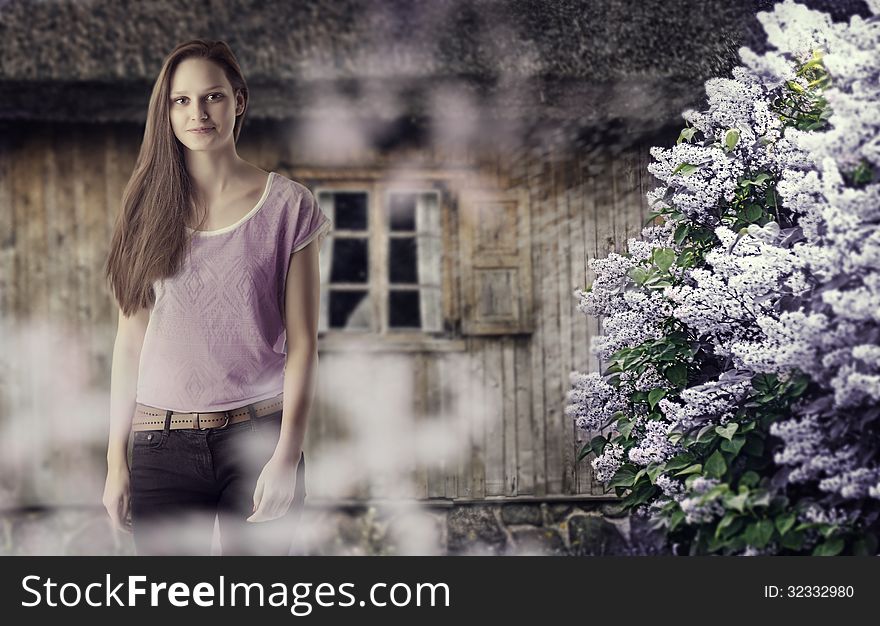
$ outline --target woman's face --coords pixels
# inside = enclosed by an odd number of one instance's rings
[[[234,94],[232,88],[220,66],[208,60],[197,58],[188,58],[179,63],[173,73],[171,80],[169,110],[170,123],[177,139],[190,150],[199,151],[215,149],[232,141],[236,114],[244,110],[244,98],[239,94]],[[197,129],[206,127],[210,129],[204,132],[193,132]]]

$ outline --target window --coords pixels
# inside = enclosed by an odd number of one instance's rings
[[[426,333],[442,331],[442,271],[441,206],[439,190],[401,187],[377,189],[374,185],[359,187],[338,185],[333,187],[316,187],[316,196],[321,207],[333,220],[334,230],[324,243],[321,256],[321,309],[319,323],[319,331],[388,335],[398,333]]]

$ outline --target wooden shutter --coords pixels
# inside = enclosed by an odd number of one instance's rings
[[[329,290],[328,286],[333,254],[333,238],[332,234],[324,239],[319,255],[320,287],[320,303],[318,325],[318,332],[322,333],[327,331],[329,327]],[[319,192],[316,199],[320,207],[327,215],[334,224],[336,219],[334,197],[331,192]]]
[[[530,333],[533,329],[530,228],[528,197],[523,189],[509,190],[464,189],[460,191],[459,222],[459,235],[461,251],[462,305],[462,333],[474,335],[492,335]]]
[[[421,329],[426,332],[438,332],[443,330],[442,309],[442,280],[441,273],[442,247],[439,197],[437,192],[424,192],[418,194],[416,204],[417,252]]]

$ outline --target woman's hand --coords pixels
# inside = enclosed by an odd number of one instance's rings
[[[112,521],[114,529],[131,534],[130,503],[130,473],[126,462],[118,464],[109,464],[102,501]]]
[[[296,484],[295,475],[300,456],[300,451],[294,455],[288,454],[282,456],[276,453],[269,460],[264,467],[258,479],[254,494],[254,513],[246,520],[250,522],[260,522],[272,520],[283,516],[288,510],[290,505],[294,499]]]

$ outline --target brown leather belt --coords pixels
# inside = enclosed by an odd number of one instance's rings
[[[221,428],[251,419],[251,408],[256,419],[281,411],[283,394],[278,396],[240,407],[224,411],[210,412],[171,412],[170,429],[196,429]],[[164,429],[167,414],[167,410],[136,403],[136,410],[132,420],[132,431]]]

